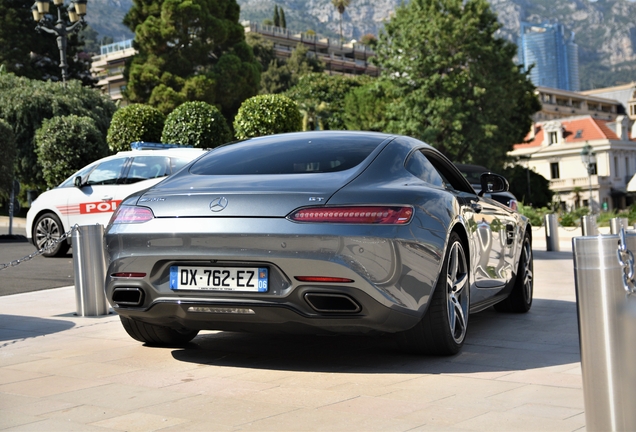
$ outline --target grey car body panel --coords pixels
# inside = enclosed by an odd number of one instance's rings
[[[221,176],[190,175],[185,170],[156,187],[128,198],[122,205],[138,204],[152,209],[156,218],[146,223],[109,225],[105,237],[109,263],[106,294],[113,307],[120,314],[156,324],[178,327],[227,330],[263,330],[269,327],[286,331],[397,332],[412,327],[425,313],[440,271],[448,237],[453,229],[466,237],[471,273],[471,311],[478,311],[505,298],[513,282],[524,232],[528,227],[526,219],[488,198],[478,197],[452,164],[428,146],[416,140],[386,136],[386,140],[359,166],[343,172],[299,175]],[[270,268],[270,290],[265,293],[174,291],[169,288],[170,265],[264,267]],[[328,206],[357,204],[412,205],[415,211],[413,219],[407,225],[368,225],[300,223],[285,218],[294,209],[311,205]],[[404,169],[404,161],[413,151],[433,152],[430,156],[452,166],[461,190],[430,186]],[[302,297],[307,292],[344,293],[361,305],[361,311],[351,314],[327,314],[314,311]],[[137,307],[123,307],[112,301],[114,289],[125,287],[141,288],[145,294],[144,302]],[[255,314],[241,315],[187,312],[192,305],[248,307]],[[349,278],[355,282],[335,284],[298,282],[294,276],[321,276]],[[211,199],[222,196],[228,200],[227,208],[213,213],[209,207]],[[138,279],[112,277],[115,272],[147,272],[147,276]],[[309,201],[313,197],[322,197],[323,201]]]

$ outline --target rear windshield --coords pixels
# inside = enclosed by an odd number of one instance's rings
[[[354,167],[364,161],[386,137],[378,137],[331,134],[299,138],[299,135],[291,134],[276,137],[255,139],[229,145],[213,150],[196,162],[190,169],[191,174],[208,175],[236,175],[322,173],[343,171]]]

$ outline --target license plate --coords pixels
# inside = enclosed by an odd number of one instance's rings
[[[170,288],[173,290],[200,290],[223,291],[246,292],[267,292],[268,288],[268,268],[219,267],[170,266]]]

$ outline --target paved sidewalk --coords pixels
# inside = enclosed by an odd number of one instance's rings
[[[282,431],[313,430],[457,430],[462,431],[507,430],[537,430],[581,431],[585,426],[571,251],[547,252],[538,240],[535,249],[536,300],[530,313],[522,315],[499,314],[490,310],[471,316],[469,335],[462,354],[449,358],[421,357],[401,354],[391,338],[311,337],[257,335],[203,331],[186,349],[149,348],[129,338],[114,315],[91,318],[75,317],[74,287],[0,297],[0,430],[48,431],[251,430]]]

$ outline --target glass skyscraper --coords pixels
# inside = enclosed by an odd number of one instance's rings
[[[518,42],[518,59],[527,71],[531,65],[535,65],[530,72],[530,78],[535,85],[573,91],[580,91],[578,63],[578,47],[574,41],[574,35],[573,31],[566,39],[564,25],[557,23],[534,24],[522,22]]]

